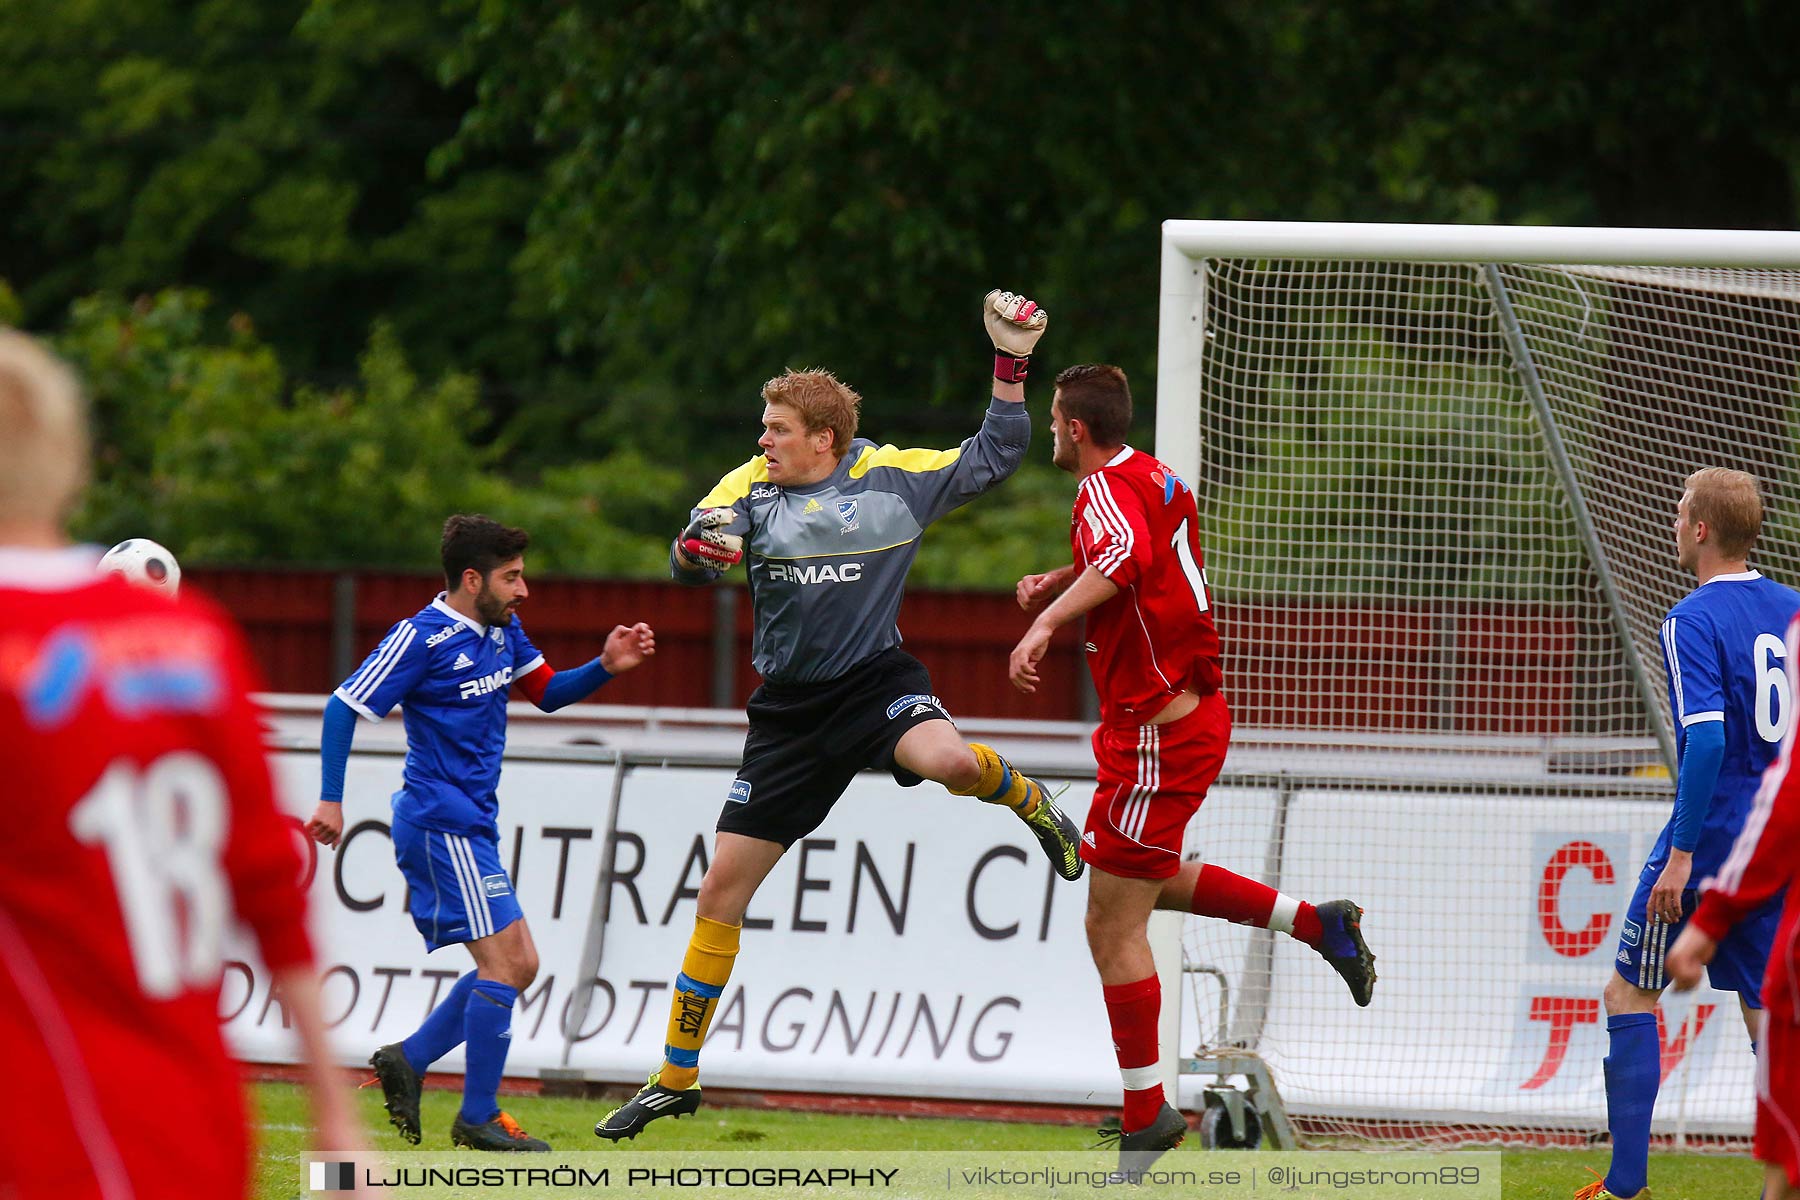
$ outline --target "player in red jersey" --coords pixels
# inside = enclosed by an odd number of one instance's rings
[[[66,368],[21,334],[0,330],[0,611],[0,758],[8,764],[8,823],[0,848],[0,1046],[4,1046],[8,1079],[0,1094],[0,1197],[235,1199],[248,1193],[250,1152],[240,1077],[223,1044],[218,1015],[224,938],[236,917],[252,929],[301,1038],[321,1145],[360,1149],[356,1123],[329,1065],[291,833],[275,809],[244,647],[223,614],[188,597],[176,602],[95,570],[98,553],[67,546],[61,525],[86,476],[87,432],[78,386]]]
[[[1139,1173],[1186,1134],[1186,1119],[1163,1098],[1156,1033],[1161,994],[1146,930],[1153,908],[1189,912],[1283,931],[1315,948],[1344,977],[1358,1006],[1369,1004],[1376,975],[1359,927],[1362,910],[1346,899],[1313,906],[1214,865],[1182,862],[1183,832],[1221,770],[1231,729],[1192,492],[1164,463],[1125,444],[1132,413],[1127,377],[1118,367],[1095,364],[1068,368],[1058,376],[1051,410],[1054,463],[1080,480],[1071,519],[1072,565],[1019,580],[1016,597],[1026,612],[1046,605],[1010,655],[1010,679],[1022,692],[1036,691],[1039,666],[1055,629],[1086,615],[1088,663],[1101,701],[1101,722],[1092,737],[1098,781],[1084,835],[1081,857],[1093,867],[1086,923],[1090,948],[1100,974],[1124,1087],[1120,1170]]]
[[[1734,928],[1787,888],[1784,909],[1772,944],[1762,985],[1762,1033],[1757,1045],[1757,1100],[1754,1153],[1767,1166],[1762,1200],[1800,1200],[1800,885],[1800,772],[1791,771],[1796,740],[1795,725],[1791,722],[1776,759],[1767,769],[1743,829],[1718,874],[1703,881],[1700,904],[1666,956],[1665,971],[1677,991],[1695,988],[1720,944]],[[1786,630],[1786,670],[1790,697],[1800,692],[1800,616]]]

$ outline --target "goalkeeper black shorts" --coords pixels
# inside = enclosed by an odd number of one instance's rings
[[[933,693],[928,671],[917,659],[895,646],[868,658],[834,680],[805,684],[764,683],[751,695],[747,707],[749,726],[742,762],[717,824],[718,830],[780,843],[785,848],[818,828],[859,770],[870,768],[889,771],[901,786],[915,786],[921,778],[897,765],[892,752],[904,733],[929,720],[951,720],[943,704]]]

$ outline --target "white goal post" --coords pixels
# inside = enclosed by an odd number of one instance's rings
[[[1164,1065],[1204,1075],[1221,1054],[1265,1062],[1303,1140],[1487,1141],[1577,1144],[1604,1125],[1605,1018],[1598,1005],[1638,870],[1668,811],[1673,754],[1657,631],[1663,613],[1693,585],[1675,567],[1671,523],[1686,473],[1711,464],[1749,470],[1762,481],[1769,509],[1753,567],[1800,585],[1800,232],[1170,220],[1163,224],[1155,453],[1196,488],[1236,730],[1224,777],[1190,830],[1190,853],[1315,901],[1347,896],[1363,904],[1381,978],[1371,1008],[1356,1010],[1327,966],[1288,939],[1207,920],[1157,935],[1166,990],[1185,1021]],[[1702,989],[1691,998],[1665,997],[1657,1133],[1685,1142],[1744,1138],[1752,1112],[1751,1057],[1733,995]]]

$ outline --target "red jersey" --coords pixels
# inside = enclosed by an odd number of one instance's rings
[[[186,596],[176,603],[95,571],[90,553],[11,550],[0,550],[0,756],[7,765],[7,832],[0,840],[0,1044],[6,1047],[7,1086],[0,1089],[0,1195],[24,1197],[243,1197],[248,1187],[249,1148],[240,1076],[222,1041],[218,1012],[224,938],[236,918],[249,924],[271,969],[310,962],[293,836],[274,804],[259,719],[248,698],[253,679],[239,636],[221,613]]]
[[[1774,762],[1768,767],[1738,839],[1718,874],[1702,882],[1703,896],[1691,922],[1715,941],[1787,886],[1784,909],[1770,953],[1763,985],[1763,999],[1771,1020],[1800,1021],[1800,886],[1789,886],[1800,872],[1800,772],[1792,770],[1796,737],[1792,723]],[[1786,630],[1786,668],[1791,696],[1800,696],[1800,617],[1795,617]]]
[[[1193,493],[1170,469],[1150,455],[1127,447],[1080,483],[1072,515],[1071,538],[1076,572],[1093,565],[1121,591],[1088,614],[1086,632],[1088,660],[1100,699],[1102,724],[1117,726],[1145,725],[1184,689],[1208,696],[1221,686],[1220,644],[1211,615]]]

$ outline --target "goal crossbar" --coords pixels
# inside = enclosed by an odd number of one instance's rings
[[[1234,721],[1304,739],[1376,738],[1398,756],[1368,772],[1346,760],[1315,776],[1288,760],[1253,778],[1254,746],[1234,737],[1227,773],[1188,829],[1188,854],[1301,899],[1354,898],[1383,970],[1373,1006],[1347,1013],[1340,983],[1306,949],[1268,931],[1197,918],[1152,928],[1165,990],[1164,1070],[1200,1063],[1224,1098],[1223,1054],[1257,1055],[1305,1139],[1560,1141],[1604,1126],[1602,987],[1632,930],[1622,920],[1644,858],[1666,820],[1675,742],[1663,667],[1665,615],[1695,585],[1669,530],[1689,473],[1703,465],[1744,469],[1761,481],[1766,514],[1750,565],[1785,583],[1800,576],[1800,232],[1170,220],[1163,223],[1154,452],[1196,490]],[[1751,1058],[1726,992],[1664,998],[1669,1029],[1655,1130],[1738,1137],[1748,1128]],[[1540,791],[1500,799],[1476,785],[1476,759],[1522,738],[1558,741]],[[1742,649],[1758,685],[1754,735],[1774,743],[1792,716],[1770,636]],[[1170,1037],[1171,1009],[1193,1024]]]

